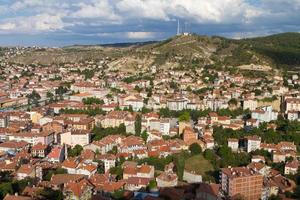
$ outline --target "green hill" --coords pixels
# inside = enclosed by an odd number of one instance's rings
[[[142,66],[155,65],[165,67],[166,65],[173,66],[183,69],[200,68],[208,65],[213,66],[237,66],[247,64],[256,64],[269,65],[273,67],[291,70],[300,68],[300,33],[283,33],[269,36],[238,40],[230,39],[217,36],[199,36],[201,35],[176,36],[160,42],[151,42],[127,44],[123,44],[121,49],[118,44],[113,44],[93,47],[89,46],[78,46],[66,48],[48,49],[45,51],[32,51],[24,55],[14,57],[12,61],[29,64],[32,62],[46,64],[66,62],[76,62],[88,59],[93,59],[97,60],[107,56],[112,57],[126,68],[131,67],[133,62],[137,63]]]

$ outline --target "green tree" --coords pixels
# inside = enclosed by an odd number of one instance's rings
[[[148,138],[148,134],[146,130],[144,130],[141,135],[141,136],[143,139],[146,144]]]
[[[189,122],[191,118],[190,115],[190,113],[186,111],[179,116],[179,121],[182,122]]]
[[[72,157],[76,157],[76,156],[80,155],[81,151],[82,153],[83,147],[82,146],[77,144],[74,148],[70,148],[68,151],[68,156]]]
[[[47,187],[45,188],[38,193],[39,199],[44,200],[54,199],[57,200],[62,200],[64,199],[63,194],[61,190],[54,190],[50,188]]]
[[[1,183],[0,186],[0,199],[3,199],[4,198],[6,194],[13,194],[14,191],[13,190],[11,182],[6,182],[8,183]]]
[[[141,134],[141,125],[142,127],[141,122],[142,122],[141,115],[138,114],[135,119],[135,134],[138,136],[142,135]]]
[[[52,92],[48,91],[46,97],[47,95],[48,100],[49,98],[49,103],[55,102],[54,101],[54,94]]]
[[[92,97],[87,97],[89,98],[85,98],[81,101],[86,105],[99,104],[104,104],[104,101],[98,98]]]
[[[200,145],[198,143],[194,143],[189,146],[189,150],[190,150],[192,155],[197,155],[202,153],[202,149]]]
[[[37,105],[39,105],[39,101],[41,98],[41,97],[34,89],[31,94],[27,95],[28,100],[28,104],[31,105],[39,106]]]

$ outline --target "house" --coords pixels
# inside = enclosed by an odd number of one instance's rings
[[[287,119],[291,121],[299,120],[299,111],[288,111],[287,114]]]
[[[192,144],[189,142],[193,141],[191,142],[194,143],[194,141],[198,140],[198,134],[195,132],[194,131],[191,127],[185,127],[183,131],[183,138],[184,142],[188,143],[186,144]]]
[[[220,185],[218,184],[214,184],[200,183],[199,186],[196,191],[196,197],[197,199],[214,200],[220,200],[221,198],[220,189]]]
[[[27,177],[35,178],[36,177],[41,177],[41,168],[39,167],[28,164],[24,164],[20,166],[20,167],[16,172],[16,179],[18,180],[22,180]]]
[[[66,199],[73,199],[84,200],[91,199],[93,193],[93,189],[94,187],[88,180],[84,179],[81,180],[77,182],[73,182],[71,181],[66,184],[63,191],[64,194]]]
[[[178,177],[173,171],[174,165],[175,164],[171,163],[165,166],[165,168],[164,173],[163,171],[160,175],[156,177],[157,187],[161,188],[168,187],[173,187],[177,186],[178,182]]]
[[[295,111],[299,112],[300,110],[300,99],[298,98],[286,98],[285,103],[285,110],[287,114],[290,111],[296,112]]]
[[[298,160],[291,160],[293,161],[289,161],[285,164],[284,173],[284,174],[288,175],[290,174],[295,175],[297,173],[300,166],[300,164]]]
[[[178,178],[176,174],[174,173],[163,172],[158,176],[156,177],[157,187],[161,188],[166,187],[173,187],[177,186],[178,182]]]
[[[154,177],[154,166],[146,165],[137,165],[137,164],[133,162],[131,163],[128,162],[123,164],[123,179],[127,179],[131,177],[141,177],[148,178],[150,179]]]
[[[202,181],[202,176],[201,174],[197,174],[195,171],[189,171],[186,169],[185,168],[183,175],[183,180],[187,182],[188,183],[201,183]]]
[[[247,165],[247,169],[248,168],[264,176],[264,177],[268,176],[271,170],[271,167],[270,167],[263,163],[259,162],[251,162],[251,163]]]
[[[146,149],[146,147],[142,138],[132,135],[127,137],[122,140],[120,145],[118,147],[118,152],[123,152],[128,153],[132,152],[136,150],[139,150]]]
[[[12,140],[8,141],[5,142],[1,143],[0,144],[0,151],[7,152],[18,152],[29,148],[29,143],[28,143],[24,141],[17,141]]]
[[[261,138],[255,135],[253,136],[249,136],[245,137],[246,146],[246,150],[248,154],[249,153],[258,149],[260,149],[261,142]]]
[[[251,118],[254,119],[258,120],[260,122],[269,122],[275,120],[277,120],[278,112],[274,112],[272,109],[272,106],[264,106],[262,107],[261,107],[255,110],[251,113]]]
[[[104,171],[107,172],[112,168],[115,167],[116,163],[116,156],[112,154],[102,154],[104,155],[100,155],[96,158],[100,160],[104,163]]]
[[[124,96],[120,96],[118,101],[119,101],[120,108],[121,107],[128,107],[126,108],[133,107],[131,108],[135,111],[138,111],[142,109],[144,105],[143,99],[144,98],[139,95],[122,95]]]
[[[131,191],[136,191],[141,189],[142,188],[146,188],[149,184],[151,180],[150,178],[142,177],[129,177],[129,178],[125,180],[125,189]]]
[[[257,100],[253,99],[244,99],[243,103],[242,101],[243,109],[244,110],[250,109],[248,110],[252,111],[255,110],[257,107]]]
[[[256,162],[257,163],[258,162],[265,163],[265,157],[263,156],[257,155],[253,155],[251,159],[251,162]]]
[[[50,184],[53,188],[54,189],[63,189],[66,184],[70,182],[78,182],[84,179],[84,175],[74,174],[55,174],[51,177]]]
[[[97,169],[97,164],[92,162],[88,163],[85,162],[79,158],[68,158],[62,163],[61,167],[67,170],[68,174],[80,174],[88,176],[86,177],[91,177],[92,175],[96,173]]]
[[[9,118],[7,114],[5,113],[0,113],[0,128],[6,128],[8,125],[8,120]]]
[[[167,102],[167,106],[170,110],[177,111],[183,110],[186,109],[188,101],[186,98],[182,97],[174,97],[176,98],[168,99]]]
[[[65,146],[54,146],[51,151],[47,156],[47,160],[50,162],[60,163],[64,161],[66,154],[65,156],[66,152],[65,154],[66,149]]]
[[[91,132],[88,130],[72,130],[60,134],[60,142],[62,145],[65,144],[69,145],[73,147],[73,146],[78,145],[84,146],[90,144],[91,140]]]
[[[95,152],[97,152],[97,151],[101,154],[105,154],[109,151],[110,151],[115,147],[116,147],[122,143],[122,140],[126,137],[119,135],[111,135],[107,136],[98,141],[94,141],[91,143],[85,146],[84,145],[84,149],[89,149]]]
[[[229,147],[233,150],[231,151],[237,152],[239,147],[239,140],[235,138],[229,138],[228,141],[228,147]]]
[[[295,160],[296,156],[296,152],[292,150],[288,150],[284,151],[280,150],[275,150],[277,151],[273,151],[272,154],[272,160],[274,163],[285,162],[286,160],[286,158],[291,157],[293,157]]]
[[[42,144],[43,143],[39,143],[35,145],[31,148],[31,153],[33,157],[38,157],[42,158],[46,157],[46,156],[48,152],[48,145]]]

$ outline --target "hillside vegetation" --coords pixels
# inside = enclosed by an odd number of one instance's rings
[[[164,68],[175,68],[184,69],[199,68],[205,66],[235,66],[252,64],[269,65],[273,67],[291,70],[300,68],[300,33],[284,33],[270,36],[247,39],[236,40],[215,36],[211,37],[195,35],[183,36],[176,36],[160,42],[156,42],[134,43],[131,45],[127,43],[121,44],[114,44],[99,46],[74,46],[63,48],[47,49],[35,51],[31,51],[24,55],[17,56],[11,59],[12,62],[16,62],[28,64],[33,62],[44,64],[55,64],[73,62],[77,62],[90,59],[97,60],[108,56],[112,58],[118,69],[124,68],[128,69],[132,68],[136,70],[138,66],[142,68],[146,68],[155,65]]]

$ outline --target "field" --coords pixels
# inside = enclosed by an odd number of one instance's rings
[[[210,180],[211,181],[215,182],[215,176],[214,171],[215,171],[211,163],[207,160],[200,154],[201,155],[196,155],[186,160],[185,165],[185,169],[189,171],[195,171],[196,174],[200,174],[203,176],[203,180],[206,181]]]

